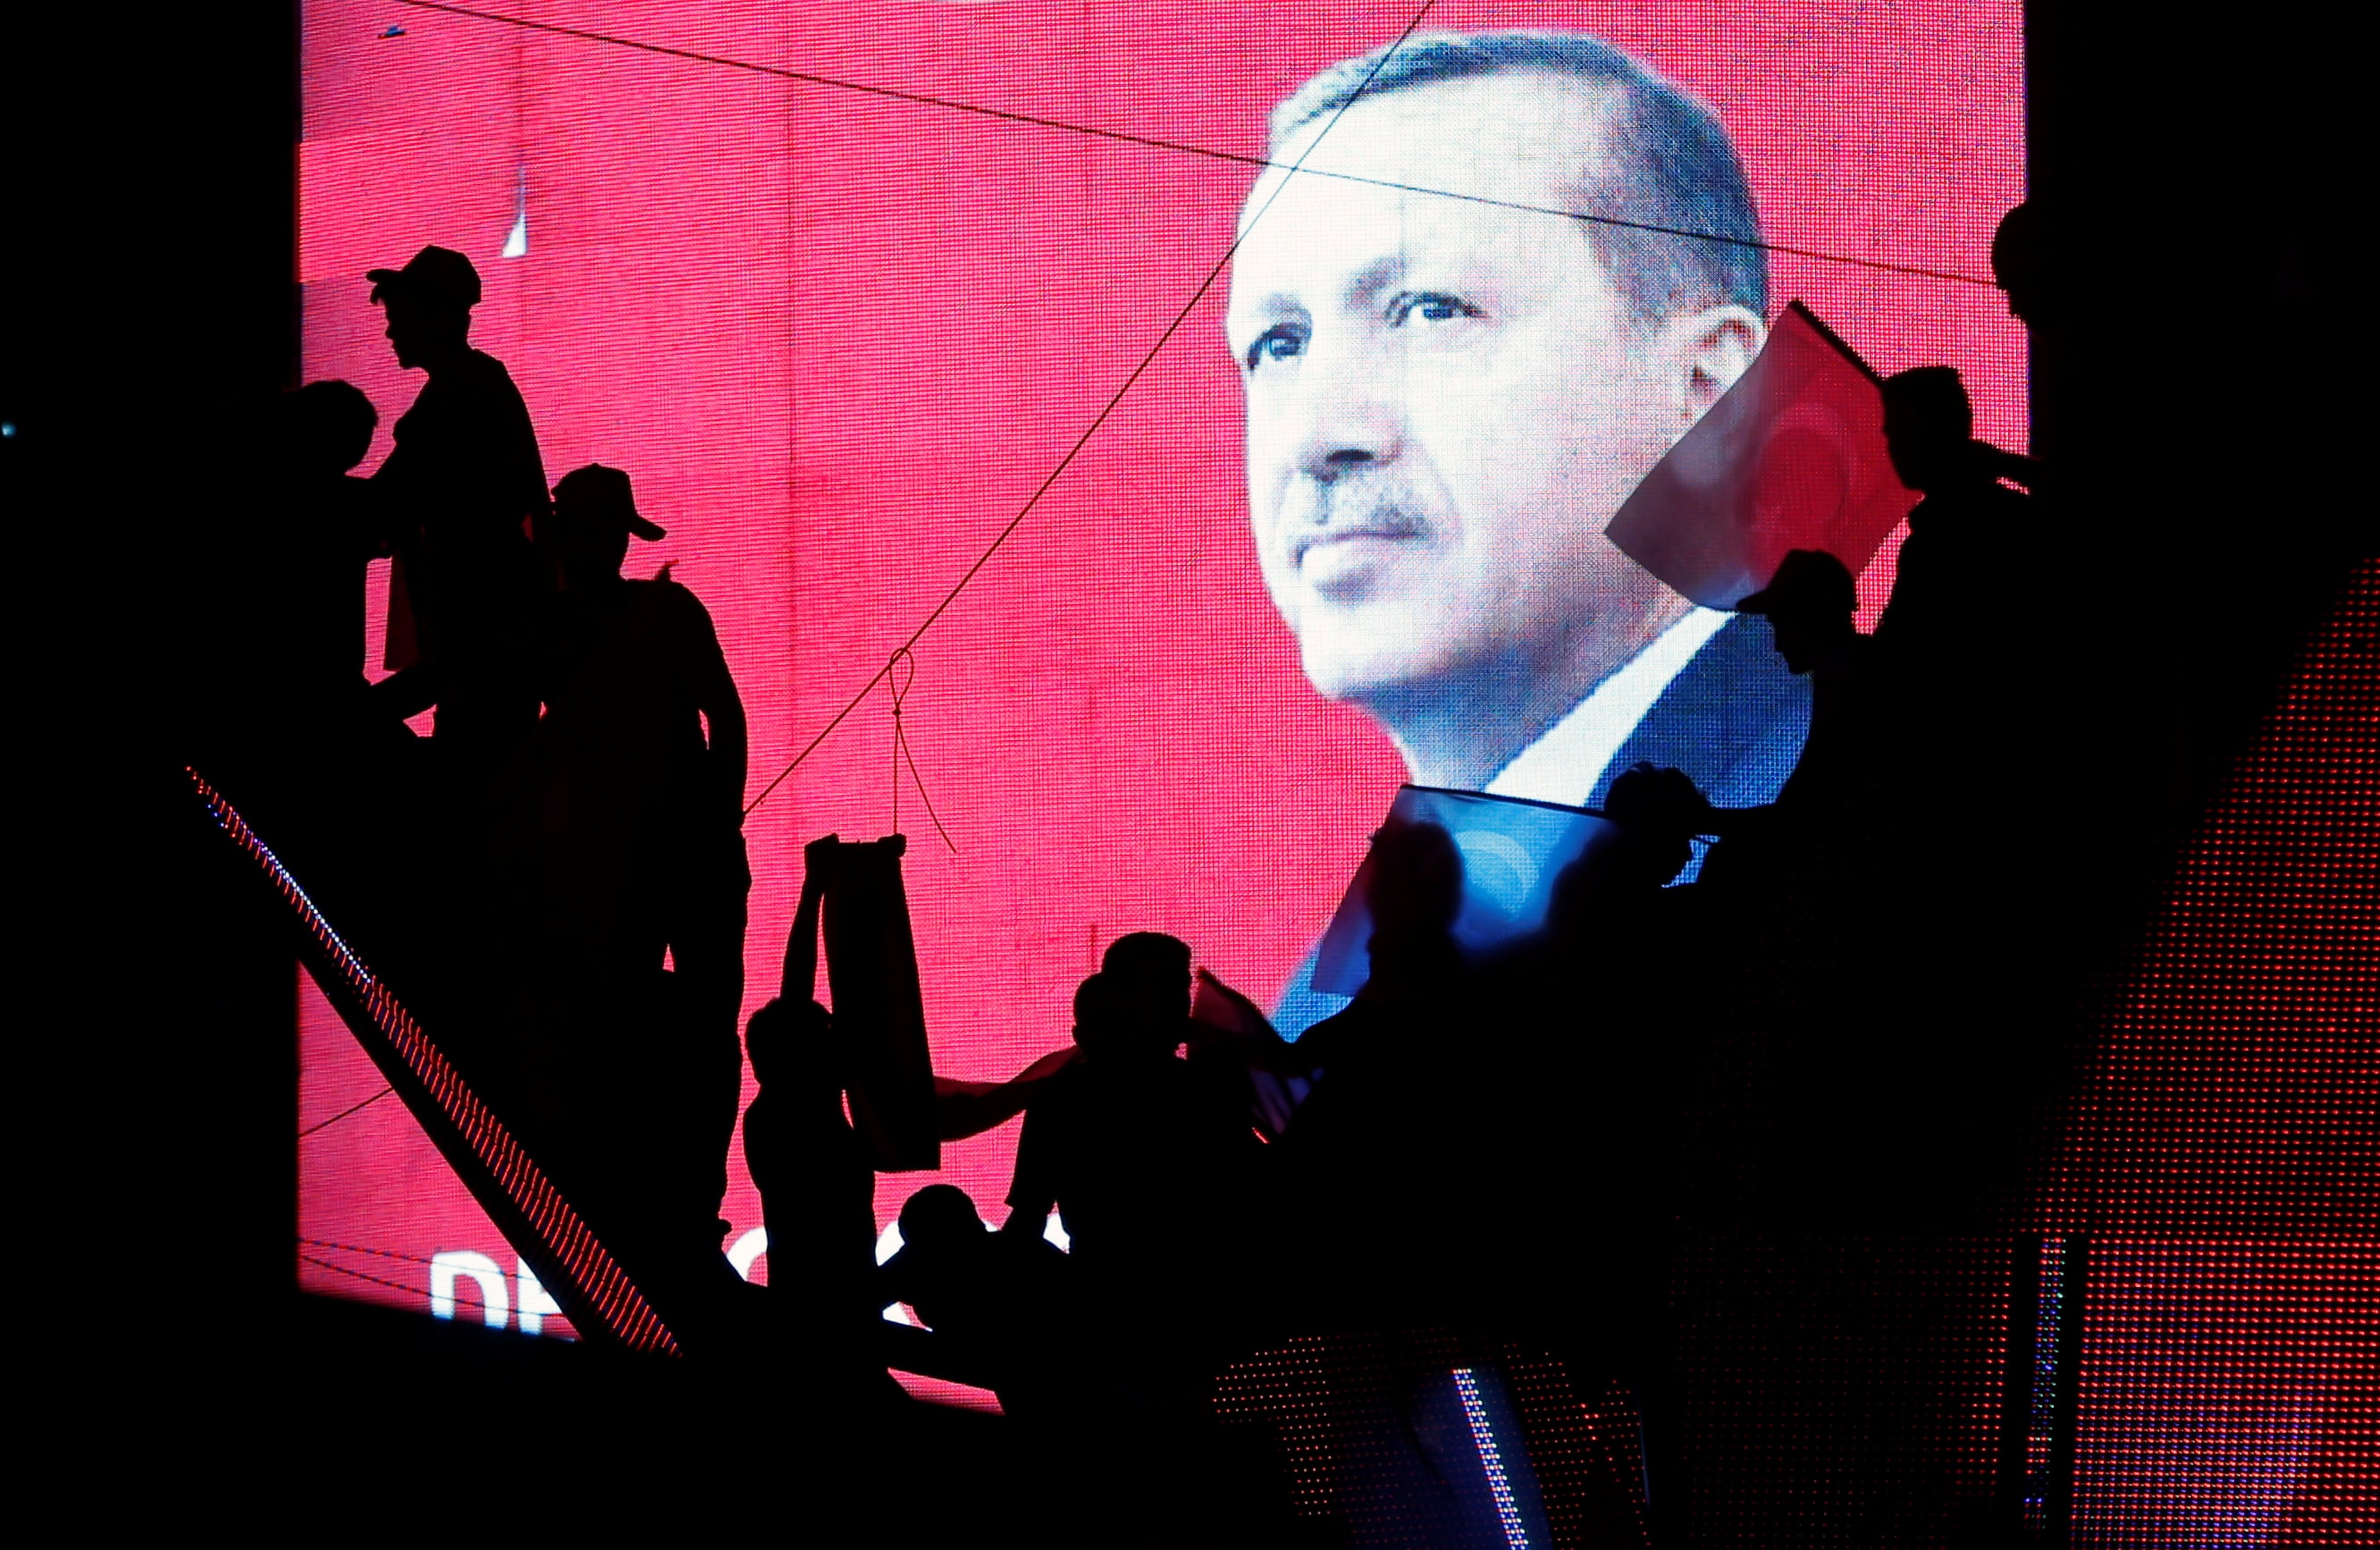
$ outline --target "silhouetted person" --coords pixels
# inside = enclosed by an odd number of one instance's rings
[[[1173,939],[1143,938],[1158,949],[1128,949],[1116,968],[1088,977],[1076,992],[1075,1037],[1083,1056],[1055,1074],[1026,1111],[1003,1230],[1037,1235],[1053,1206],[1058,1210],[1077,1262],[1108,1288],[1155,1291],[1198,1273],[1203,1243],[1229,1234],[1248,1160],[1259,1143],[1247,1124],[1245,1104],[1236,1105],[1177,1053],[1188,1034],[1188,950]]]
[[[1933,673],[2005,641],[2010,630],[2040,600],[2018,592],[2010,560],[2039,542],[2027,496],[1999,482],[2006,455],[1973,437],[1973,408],[1959,373],[1950,367],[1928,366],[1898,372],[1884,383],[1885,433],[1893,467],[1901,482],[1924,495],[1909,517],[1909,533],[1900,551],[1893,592],[1875,632],[1919,673]]]
[[[1671,1330],[1665,1301],[1686,1090],[1713,1023],[1709,932],[1701,923],[1700,885],[1669,887],[1692,860],[1694,836],[1709,830],[1710,804],[1685,773],[1639,761],[1613,777],[1601,812],[1608,824],[1554,881],[1545,931],[1515,950],[1473,969],[1462,997],[1439,996],[1433,1036],[1415,1040],[1402,1141],[1385,1123],[1369,1145],[1386,1163],[1348,1165],[1343,1188],[1370,1221],[1333,1259],[1357,1260],[1368,1243],[1395,1244],[1410,1263],[1364,1274],[1354,1288],[1378,1326],[1428,1327],[1518,1336],[1559,1349],[1585,1395],[1620,1384],[1649,1432],[1670,1392]],[[1285,1153],[1323,1139],[1300,1130],[1348,1095],[1341,1077],[1355,1072],[1360,1046],[1326,1067],[1314,1098],[1293,1124]],[[1374,1286],[1407,1290],[1402,1302],[1378,1297]]]
[[[363,672],[366,568],[383,543],[370,485],[348,472],[369,451],[377,416],[366,396],[346,382],[325,381],[278,396],[245,445],[248,468],[217,468],[214,481],[239,492],[209,531],[228,568],[205,590],[209,606],[202,673],[211,689],[209,715],[200,736],[203,765],[242,795],[254,821],[279,833],[275,845],[290,864],[317,870],[329,864],[352,829],[340,819],[350,812],[372,814],[375,843],[394,842],[419,811],[414,765],[397,763],[412,734],[375,710]],[[407,913],[385,882],[368,895],[371,904]],[[350,903],[350,930],[367,930]]]
[[[627,476],[598,465],[573,471],[557,485],[540,544],[560,583],[546,604],[540,676],[549,712],[539,727],[543,799],[540,809],[542,952],[559,996],[578,1002],[581,1019],[617,1019],[620,1007],[644,1004],[643,1027],[622,1030],[623,1056],[633,1054],[651,1125],[699,1179],[713,1212],[722,1190],[740,1078],[735,1024],[742,997],[747,873],[740,828],[747,736],[743,710],[708,614],[692,593],[671,580],[628,580],[619,573],[631,537],[660,538],[663,531],[637,513]]]
[[[1613,836],[1568,867],[1557,879],[1548,909],[1548,932],[1557,938],[1573,938],[1580,946],[1610,917],[1637,918],[1685,868],[1693,855],[1692,837],[1707,831],[1712,808],[1684,772],[1639,761],[1614,777],[1602,814],[1617,827]]]
[[[313,382],[285,396],[279,405],[278,485],[263,564],[273,576],[275,653],[290,678],[314,695],[352,696],[363,688],[366,566],[385,549],[369,484],[350,472],[368,454],[379,414],[362,392],[343,380]]]
[[[1208,1352],[1233,1327],[1237,1311],[1228,1301],[1260,1142],[1249,1124],[1244,1088],[1235,1093],[1176,1053],[1187,1035],[1188,952],[1178,941],[1143,936],[1076,991],[1075,1036],[1083,1055],[1056,1074],[1026,1110],[1002,1232],[1038,1237],[1054,1205],[1063,1225],[1087,1300],[1103,1336],[1130,1349],[1148,1411],[1184,1419],[1196,1414]]]
[[[384,665],[398,672],[380,691],[400,715],[437,704],[437,735],[476,767],[500,757],[536,722],[537,703],[528,675],[529,611],[540,582],[525,524],[546,509],[545,472],[526,404],[502,362],[469,345],[470,311],[482,299],[480,278],[466,255],[431,245],[399,269],[373,269],[371,299],[386,311],[386,333],[401,367],[426,371],[430,379],[394,429],[395,446],[372,478],[386,504],[395,546]]]
[[[1134,932],[1116,938],[1103,953],[1101,974],[1114,985],[1121,1013],[1142,1019],[1146,1025],[1132,1036],[1150,1047],[1182,1048],[1200,1105],[1218,1115],[1232,1114],[1246,1124],[1262,1128],[1250,1081],[1251,1060],[1285,1053],[1287,1047],[1250,1002],[1259,1028],[1238,1038],[1219,1037],[1220,1031],[1192,1021],[1196,990],[1190,948],[1179,939],[1162,933]],[[1212,995],[1237,995],[1208,975]]]
[[[743,1117],[746,1163],[760,1196],[769,1239],[769,1296],[783,1351],[795,1361],[812,1354],[832,1381],[879,1385],[882,1370],[867,1358],[865,1342],[877,1310],[872,1281],[875,1269],[874,1174],[868,1153],[845,1117],[831,1014],[820,1005],[772,999],[753,1015],[746,1033],[747,1051],[760,1090]]]
[[[2018,203],[2002,217],[1994,234],[1990,256],[1996,286],[2003,292],[2010,314],[2031,331],[2054,306],[2047,237],[2040,209],[2029,201]]]
[[[609,893],[614,908],[602,951],[625,951],[636,965],[658,968],[666,947],[686,1003],[705,1026],[732,1033],[743,990],[743,948],[750,880],[740,825],[748,745],[745,712],[709,613],[692,592],[667,576],[635,581],[620,574],[631,537],[658,541],[665,531],[638,513],[628,475],[600,464],[571,471],[556,487],[543,548],[559,581],[549,605],[542,676],[551,738],[564,771],[574,843],[584,848],[575,885]]]
[[[1781,872],[1810,864],[1815,848],[1843,849],[1863,831],[1889,830],[1907,771],[1898,735],[1905,710],[1883,647],[1855,628],[1855,581],[1839,558],[1821,551],[1795,550],[1784,556],[1768,585],[1738,604],[1738,612],[1768,617],[1776,646],[1790,670],[1812,680],[1812,722],[1803,753],[1775,802],[1760,808],[1712,812],[1706,825],[1724,837],[1706,863],[1704,881],[1723,888],[1756,881],[1777,885]]]
[[[1373,839],[1366,897],[1372,921],[1369,977],[1348,1007],[1307,1031],[1295,1048],[1314,1065],[1313,1088],[1280,1141],[1285,1220],[1276,1228],[1293,1319],[1363,1328],[1445,1320],[1469,1310],[1474,1270],[1451,1246],[1469,1239],[1474,1205],[1495,1162],[1487,1149],[1485,1129],[1497,1121],[1473,1063],[1475,1041],[1489,1022],[1452,932],[1464,889],[1462,855],[1445,828],[1427,824],[1388,826]]]
[[[1027,1422],[1088,1421],[1067,1413],[1087,1397],[1080,1391],[1081,1311],[1072,1292],[1072,1266],[1067,1255],[1039,1235],[994,1233],[981,1221],[971,1199],[955,1186],[937,1183],[912,1193],[899,1214],[902,1247],[881,1269],[876,1300],[904,1302],[971,1368],[988,1374],[1006,1413]]]

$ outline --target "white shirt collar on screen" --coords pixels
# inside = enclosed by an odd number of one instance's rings
[[[1696,652],[1733,616],[1730,613],[1696,606],[1598,686],[1540,738],[1518,754],[1484,787],[1488,794],[1574,805],[1585,802],[1594,792],[1606,769],[1645,715]]]

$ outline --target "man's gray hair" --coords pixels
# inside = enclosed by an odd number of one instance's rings
[[[1767,274],[1757,215],[1740,160],[1723,125],[1706,105],[1610,43],[1585,34],[1536,30],[1475,33],[1426,33],[1384,49],[1330,66],[1307,80],[1274,109],[1269,128],[1271,157],[1297,128],[1330,116],[1354,100],[1441,82],[1506,74],[1546,74],[1610,88],[1617,97],[1607,122],[1611,165],[1606,174],[1583,177],[1576,214],[1603,219],[1585,223],[1595,250],[1640,318],[1654,323],[1688,309],[1733,302],[1767,316]],[[1682,238],[1608,224],[1610,220],[1702,235]]]

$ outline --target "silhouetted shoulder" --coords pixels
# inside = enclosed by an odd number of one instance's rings
[[[462,359],[460,386],[492,397],[500,397],[525,403],[519,389],[504,363],[498,359],[483,350],[473,348]]]
[[[1739,615],[1722,627],[1670,683],[1609,763],[1587,806],[1600,807],[1618,775],[1640,761],[1682,769],[1712,801],[1726,806],[1751,806],[1773,800],[1794,767],[1807,735],[1811,712],[1811,686],[1784,668],[1766,619]]]

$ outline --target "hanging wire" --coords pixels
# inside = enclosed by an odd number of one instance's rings
[[[1427,0],[1358,87],[1290,163],[942,97],[472,8],[438,0],[397,0],[410,7],[613,47],[1012,123],[1232,163],[1254,169],[1282,169],[1286,175],[1245,221],[1190,298],[1045,479],[923,620],[817,734],[744,808],[747,818],[820,747],[938,621],[1027,518],[1127,397],[1227,268],[1238,248],[1295,176],[1321,177],[1664,236],[1754,249],[1828,262],[1982,287],[1995,284],[1985,277],[1752,238],[1731,237],[1305,167],[1305,163],[1434,7],[1435,0]],[[899,732],[895,695],[895,751],[916,769]]]
[[[745,809],[747,817],[836,729],[953,604],[1032,512],[1120,406],[1226,270],[1234,254],[1314,153],[1433,8],[1436,0],[1426,0],[1393,44],[1384,52],[1356,91],[1330,116],[1261,204],[1241,226],[1212,267],[1121,384],[1015,514],[896,651],[811,740]]]
[[[900,834],[900,797],[902,770],[905,764],[932,823],[953,855],[958,850],[932,806],[906,740],[903,714],[905,700],[917,677],[917,663],[913,653],[905,646],[897,651],[888,664],[884,680],[891,698],[891,716],[892,728],[892,833]],[[903,660],[908,664],[908,676],[904,679],[895,669]]]
[[[378,1092],[341,1112],[299,1131],[296,1139],[302,1141],[356,1114],[394,1092],[393,1086],[385,1086]]]
[[[801,70],[448,4],[442,0],[396,0],[410,7],[589,43],[1010,123],[1223,162],[1260,170],[1301,165],[1276,162],[1268,157],[995,107],[958,99]],[[1321,169],[1310,169],[1305,176],[1359,183],[1404,192],[1567,218],[1623,229],[1777,253],[1831,263],[1986,287],[1997,286],[1991,278],[1960,272],[1650,223]],[[1401,45],[1411,33],[1411,27],[1397,41]]]
[[[395,1250],[316,1239],[299,1234],[295,1239],[298,1244],[310,1248],[347,1252],[428,1265],[433,1263],[432,1257],[407,1253]]]

